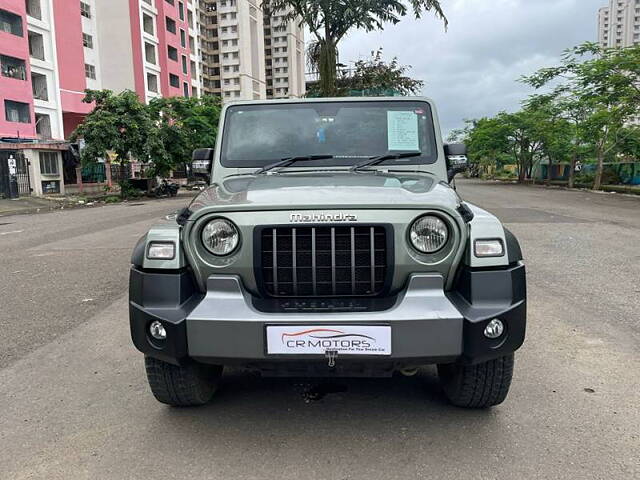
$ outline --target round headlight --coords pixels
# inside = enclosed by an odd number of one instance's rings
[[[419,251],[425,253],[434,253],[442,248],[446,244],[448,237],[448,228],[444,221],[435,216],[428,215],[419,218],[413,224],[410,231],[410,239],[413,246]]]
[[[202,241],[204,245],[209,251],[215,255],[220,256],[228,255],[234,251],[238,245],[239,241],[239,234],[237,229],[233,223],[225,219],[218,218],[211,221],[205,226],[202,232]]]

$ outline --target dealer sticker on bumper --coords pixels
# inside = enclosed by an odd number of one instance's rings
[[[318,354],[322,355],[329,351],[337,352],[338,354],[361,355],[391,355],[391,326],[310,326],[266,326],[267,340],[267,354]]]

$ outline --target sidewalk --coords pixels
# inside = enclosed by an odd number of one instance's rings
[[[4,199],[0,198],[0,217],[12,215],[40,213],[44,213],[62,209],[79,208],[98,206],[103,206],[109,204],[120,204],[120,201],[113,202],[105,201],[106,197],[119,198],[117,193],[110,195],[103,195],[92,197],[80,197],[76,196],[58,197],[21,197],[17,199]],[[135,198],[131,198],[123,202],[145,202],[162,200],[169,197],[158,198],[145,196]],[[199,191],[186,190],[182,189],[178,191],[178,197],[194,197]]]
[[[20,214],[35,213],[43,211],[47,211],[56,210],[64,206],[64,202],[53,200],[49,200],[45,198],[33,197],[21,197],[17,199],[0,199],[0,217],[9,215]]]

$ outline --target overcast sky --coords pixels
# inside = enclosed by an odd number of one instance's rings
[[[463,125],[463,119],[492,115],[502,110],[515,110],[532,89],[515,81],[522,75],[531,74],[539,68],[556,64],[562,50],[580,43],[597,40],[597,9],[607,4],[607,0],[441,0],[449,21],[448,32],[444,32],[442,24],[429,15],[418,21],[408,16],[396,26],[387,26],[384,31],[368,33],[353,31],[340,45],[340,57],[342,64],[370,55],[371,50],[382,47],[387,61],[396,55],[401,64],[413,65],[410,76],[425,81],[424,95],[431,97],[436,101],[444,134]]]

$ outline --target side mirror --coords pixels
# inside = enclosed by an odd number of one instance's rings
[[[191,169],[194,175],[206,177],[208,182],[211,174],[212,163],[214,154],[214,149],[210,148],[201,148],[193,151],[192,156]]]
[[[457,143],[455,144],[448,144],[444,145],[444,149],[446,158],[447,171],[448,181],[451,182],[456,175],[465,171],[468,169],[468,165],[467,150],[464,144]]]

